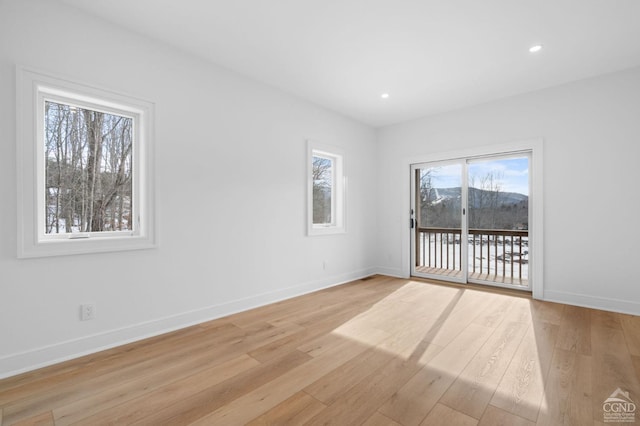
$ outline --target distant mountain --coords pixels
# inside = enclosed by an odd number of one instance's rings
[[[476,208],[480,207],[493,197],[497,197],[497,207],[504,207],[519,204],[524,202],[528,202],[528,196],[523,194],[511,192],[496,192],[473,188],[469,188],[469,207]],[[450,200],[460,202],[461,196],[461,187],[451,187],[449,188],[431,188],[432,192],[429,197],[432,205]]]
[[[469,188],[469,198],[468,205],[469,209],[468,222],[470,228],[485,229],[528,229],[528,196],[523,194],[508,192],[500,192],[490,191],[473,188]],[[460,226],[461,197],[461,187],[451,187],[449,188],[432,188],[428,194],[422,192],[422,199],[419,222],[421,226],[432,227],[455,228]]]

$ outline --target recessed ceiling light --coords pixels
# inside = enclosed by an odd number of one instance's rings
[[[531,53],[535,53],[540,51],[541,50],[543,46],[541,44],[538,44],[534,45],[529,48],[529,52]]]
[[[382,95],[381,93],[381,98],[384,99],[385,99],[389,98],[389,94],[387,93],[383,93]]]

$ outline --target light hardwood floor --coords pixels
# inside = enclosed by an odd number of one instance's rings
[[[285,425],[542,425],[604,425],[603,402],[619,387],[640,406],[640,317],[531,300],[521,294],[377,276],[267,306],[0,381],[0,424],[73,425],[131,424],[142,425]]]

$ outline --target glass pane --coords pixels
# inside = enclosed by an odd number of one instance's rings
[[[468,165],[469,179],[469,227],[477,229],[528,229],[528,158],[516,158],[473,162]]]
[[[449,228],[460,228],[461,218],[461,178],[462,174],[461,165],[448,165],[450,166],[434,167],[419,170],[420,176],[420,196],[421,200],[420,211],[420,225],[426,227]]]
[[[469,273],[472,278],[509,284],[526,286],[528,277],[529,181],[529,161],[527,157],[514,157],[470,162],[468,166],[469,254]]]
[[[313,224],[325,224],[329,225],[333,223],[332,197],[333,187],[333,169],[334,167],[332,159],[313,155],[312,160],[313,188]]]
[[[434,275],[444,275],[458,279],[463,278],[462,267],[461,240],[462,226],[461,205],[462,163],[448,166],[428,167],[416,170],[416,187],[418,191],[416,195],[416,217],[418,221],[418,226],[416,230],[416,272]]]
[[[44,144],[46,165],[45,174],[45,234],[86,232],[129,231],[133,229],[132,213],[132,119],[55,102],[45,101],[45,139]]]

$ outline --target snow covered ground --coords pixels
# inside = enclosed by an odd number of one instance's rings
[[[495,240],[484,237],[482,243],[478,238],[473,245],[471,239],[468,245],[468,252],[469,272],[486,273],[499,276],[520,278],[520,269],[522,279],[528,279],[528,262],[529,258],[528,237],[523,237],[521,246],[519,237],[513,238],[513,245],[510,237],[505,237],[504,244],[502,237],[498,237],[497,244]],[[460,269],[459,263],[461,248],[459,239],[455,240],[451,237],[447,248],[446,236],[441,242],[438,234],[432,234],[430,244],[426,238],[420,240],[420,266],[442,268],[447,268],[447,254],[449,261],[449,269],[453,269],[453,263],[455,258],[455,269]],[[473,268],[475,258],[475,270]]]

